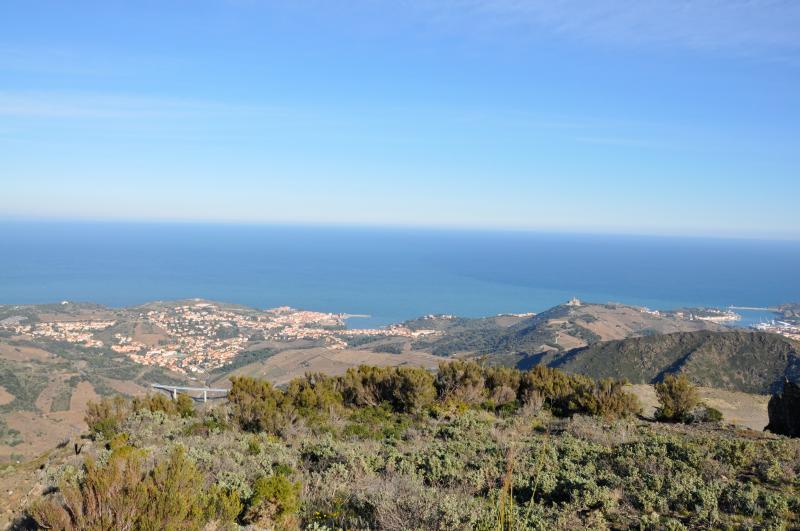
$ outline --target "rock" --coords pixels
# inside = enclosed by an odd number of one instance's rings
[[[785,435],[792,437],[800,437],[800,385],[787,380],[784,384],[783,392],[772,396],[769,402],[768,407],[769,423],[765,429],[774,433]]]

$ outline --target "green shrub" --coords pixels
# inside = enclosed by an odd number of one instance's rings
[[[259,432],[264,431],[272,433],[276,433],[285,425],[286,421],[283,406],[283,393],[279,390],[274,388],[270,382],[247,377],[231,377],[232,386],[228,394],[228,398],[233,418],[244,431]]]
[[[286,399],[302,414],[307,416],[317,411],[340,410],[343,402],[343,398],[341,389],[342,385],[341,379],[332,377],[322,374],[309,374],[304,377],[295,379],[290,382],[286,391]]]
[[[702,422],[717,423],[723,420],[723,413],[717,409],[707,405],[703,405],[700,407],[695,409],[692,413],[689,418],[691,422]]]
[[[579,384],[587,385],[591,383],[591,379],[585,377],[569,375],[557,369],[550,368],[543,365],[538,365],[522,373],[518,393],[518,398],[522,404],[528,403],[534,395],[540,397],[549,405],[562,403],[570,397]]]
[[[390,401],[397,412],[418,412],[423,408],[431,404],[436,397],[436,390],[434,386],[434,378],[427,370],[416,367],[400,367],[391,369],[389,379],[389,391]]]
[[[70,464],[57,465],[58,452],[41,471],[44,486],[61,488],[34,504],[28,512],[40,526],[62,529],[231,529],[240,524],[256,528],[365,529],[710,529],[800,529],[799,481],[800,441],[718,426],[672,426],[636,421],[608,422],[637,412],[638,405],[620,381],[591,379],[544,367],[521,371],[457,362],[450,374],[435,378],[422,369],[358,368],[339,378],[310,375],[290,383],[285,392],[255,379],[235,379],[230,403],[203,412],[197,421],[178,419],[176,401],[139,399],[139,414],[128,415],[131,403],[110,401],[91,409],[96,426],[109,426],[106,443],[90,445],[83,452],[92,456],[80,471]],[[540,401],[555,414],[532,416],[517,412],[519,402]],[[331,429],[321,436],[308,420],[325,417]],[[162,452],[166,441],[184,442],[190,451]],[[509,402],[497,394],[516,385],[516,397]],[[297,415],[305,419],[296,426],[285,424]],[[155,449],[150,456],[132,446]],[[109,508],[102,516],[96,509],[98,503]],[[481,402],[467,403],[468,397],[481,397]]]
[[[436,391],[433,384],[434,378],[428,371],[415,367],[375,367],[362,366],[349,369],[343,377],[343,395],[346,404],[359,407],[369,406],[377,406],[387,402],[395,411],[404,412],[416,412],[433,402],[436,396]]]
[[[232,489],[222,487],[218,485],[212,485],[208,491],[205,502],[205,520],[222,524],[231,524],[235,523],[243,509],[243,505],[237,492]]]
[[[455,360],[450,362],[440,364],[436,379],[436,388],[439,398],[445,400],[451,399],[471,404],[478,404],[484,401],[486,393],[485,382],[482,366],[473,361],[467,361]]]
[[[378,406],[383,402],[387,401],[389,397],[387,392],[388,386],[389,374],[388,369],[380,367],[360,366],[356,368],[351,368],[347,370],[343,378],[343,393],[345,404],[352,406]]]
[[[641,412],[641,406],[636,396],[624,390],[625,382],[604,379],[590,384],[579,384],[567,401],[568,407],[560,412],[563,414],[580,413],[612,419],[636,415]]]
[[[175,402],[175,410],[178,415],[183,418],[186,418],[195,416],[195,412],[194,401],[189,395],[182,393],[177,395]]]
[[[720,422],[723,420],[723,416],[722,412],[715,408],[708,406],[707,405],[705,409],[706,413],[706,417],[707,421],[712,422]]]
[[[187,460],[183,447],[176,447],[165,460],[160,461],[148,475],[144,483],[144,489],[146,493],[146,502],[142,504],[136,527],[140,529],[182,530],[187,529],[200,529],[205,522],[208,511],[205,505],[208,501],[204,491],[204,479],[191,461]]]
[[[490,400],[497,405],[504,405],[516,401],[521,379],[521,372],[517,369],[506,367],[490,367],[485,369],[485,381]]]
[[[349,423],[342,432],[345,437],[354,437],[364,439],[372,439],[379,440],[387,438],[399,439],[410,424],[408,416],[401,414],[393,413],[389,407],[370,407],[360,408],[352,412],[349,417]]]
[[[113,450],[105,465],[99,467],[93,459],[86,459],[81,479],[76,483],[63,483],[57,496],[43,499],[32,506],[28,512],[39,527],[46,529],[159,529],[168,530],[201,529],[211,511],[208,508],[209,499],[203,491],[203,478],[179,446],[164,460],[158,462],[150,472],[143,471],[144,453],[129,446],[119,446]]]
[[[678,376],[667,375],[662,382],[655,384],[655,390],[659,400],[660,406],[656,412],[656,418],[663,421],[672,422],[685,422],[690,419],[690,415],[700,402],[698,392],[685,375],[682,374]]]
[[[254,436],[249,438],[247,444],[247,451],[249,455],[257,455],[261,453],[262,449],[260,444],[257,438]]]
[[[132,402],[132,407],[133,411],[138,412],[142,410],[147,410],[153,413],[158,412],[162,412],[170,417],[177,413],[175,402],[160,392],[154,394],[149,394],[143,397],[135,397]]]
[[[85,420],[93,437],[109,439],[118,431],[120,423],[126,418],[130,410],[128,402],[122,396],[116,396],[112,398],[104,398],[97,402],[88,402],[85,416]]]
[[[299,496],[301,484],[297,482],[293,483],[284,475],[274,475],[258,478],[253,485],[253,493],[243,517],[244,523],[265,527],[281,526],[283,528],[297,527],[298,523],[296,515],[300,505]]]

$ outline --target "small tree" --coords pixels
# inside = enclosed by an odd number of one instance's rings
[[[692,411],[700,404],[700,399],[697,391],[695,387],[684,374],[678,376],[667,375],[662,382],[655,385],[655,390],[661,406],[656,410],[656,419],[671,422],[684,422],[688,420]]]

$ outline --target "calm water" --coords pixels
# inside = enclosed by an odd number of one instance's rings
[[[800,299],[800,243],[758,241],[493,232],[251,226],[2,222],[0,226],[0,303],[40,303],[64,300],[91,301],[119,307],[155,300],[201,297],[264,308],[284,305],[317,310],[371,315],[370,319],[354,320],[351,325],[380,325],[430,313],[477,316],[508,312],[540,311],[575,296],[594,302],[615,301],[664,309],[682,306],[767,306]],[[758,312],[747,317],[759,321]]]

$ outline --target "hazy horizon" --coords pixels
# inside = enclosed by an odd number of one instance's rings
[[[602,229],[582,228],[560,229],[556,227],[518,227],[475,225],[436,225],[388,223],[384,224],[365,224],[341,222],[335,223],[326,222],[217,220],[213,219],[98,218],[14,217],[0,217],[0,225],[49,224],[53,226],[88,225],[147,226],[193,226],[259,228],[280,228],[295,229],[300,228],[342,230],[442,232],[465,233],[514,233],[535,235],[604,237],[617,238],[639,238],[703,240],[732,240],[793,243],[800,242],[800,235],[788,234],[732,234],[720,232],[709,232],[695,231],[690,233],[670,232],[639,232],[632,230],[606,228]]]

